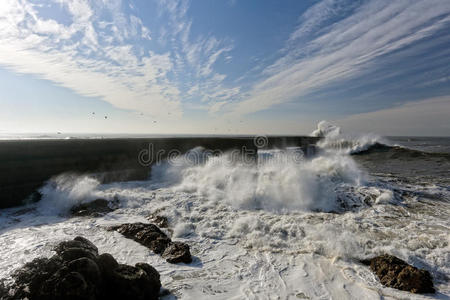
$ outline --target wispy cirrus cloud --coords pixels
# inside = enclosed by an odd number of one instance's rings
[[[318,3],[305,12],[300,19],[300,25],[290,36],[279,59],[264,69],[265,78],[252,86],[248,96],[241,101],[222,107],[232,115],[243,115],[271,108],[276,105],[293,101],[301,101],[302,97],[326,87],[330,84],[352,79],[375,70],[382,64],[387,64],[386,58],[432,36],[439,31],[450,27],[450,2],[444,0],[422,1],[352,1],[326,0]]]
[[[29,1],[5,0],[0,7],[0,64],[16,72],[36,75],[72,90],[81,95],[100,98],[118,108],[143,112],[158,117],[180,117],[183,112],[183,103],[190,100],[203,102],[202,108],[206,110],[217,107],[217,103],[229,100],[239,94],[239,87],[225,87],[223,82],[227,75],[216,72],[214,68],[215,63],[233,49],[233,42],[227,39],[220,39],[210,34],[205,36],[192,36],[191,31],[192,20],[187,16],[189,2],[184,0],[157,0],[159,26],[151,29],[144,25],[143,20],[133,13],[133,6],[129,11],[121,0],[102,1],[74,0],[54,0],[38,5]],[[70,17],[69,22],[41,16],[42,9],[52,9]],[[148,46],[145,41],[151,41],[155,38],[164,47],[158,50],[153,46]]]
[[[235,86],[229,87],[224,84],[227,75],[214,70],[213,65],[222,57],[230,58],[229,52],[233,50],[234,46],[232,41],[228,38],[218,38],[210,34],[194,38],[191,33],[192,21],[187,15],[189,6],[189,2],[185,0],[159,0],[159,5],[162,14],[166,13],[170,20],[169,26],[161,31],[159,39],[161,43],[170,45],[174,59],[174,69],[176,77],[183,77],[183,82],[186,87],[184,97],[199,99],[204,103],[205,110],[211,108],[210,112],[215,112],[218,104],[227,101],[231,101],[240,94],[240,86]]]
[[[329,102],[345,101],[352,92],[358,97],[356,113],[398,105],[402,99],[390,99],[381,105],[367,109],[364,100],[379,101],[379,90],[397,91],[414,86],[418,88],[446,84],[449,74],[444,65],[450,63],[448,45],[450,22],[450,3],[445,0],[388,1],[384,0],[318,0],[310,7],[292,18],[298,18],[298,26],[291,25],[291,32],[270,31],[270,26],[263,26],[264,32],[255,27],[244,34],[264,35],[250,41],[256,45],[245,44],[248,38],[232,26],[212,29],[194,25],[199,12],[206,13],[197,5],[192,13],[190,0],[155,0],[147,2],[138,8],[132,2],[119,0],[49,0],[38,3],[31,0],[4,0],[0,6],[0,65],[19,73],[32,74],[72,90],[78,94],[101,99],[121,109],[143,112],[156,117],[173,118],[188,113],[208,112],[211,119],[220,116],[227,121],[235,117],[262,111],[279,113],[288,106],[287,112],[293,116],[298,110],[298,105],[309,100],[317,111],[339,105],[324,103],[331,94],[328,90],[339,90],[341,97]],[[284,43],[278,44],[280,40],[267,38],[265,34],[277,35],[281,32],[285,34]],[[248,3],[235,3],[227,13],[234,16],[234,9],[242,9]],[[277,44],[269,51],[257,52],[266,46],[267,40]],[[247,69],[233,65],[236,58]],[[253,25],[252,20],[240,20],[242,24]],[[265,22],[262,16],[252,16],[260,22]],[[218,29],[222,36],[213,33],[213,29]],[[444,95],[446,91],[426,96]],[[322,102],[315,107],[317,98]],[[405,96],[403,102],[412,100]],[[376,88],[375,81],[383,88]]]
[[[155,115],[165,114],[169,111],[174,115],[181,115],[181,109],[178,88],[167,79],[167,73],[174,67],[168,53],[158,54],[146,51],[140,56],[138,48],[128,40],[139,38],[150,39],[150,32],[136,16],[127,16],[121,13],[121,1],[95,2],[93,6],[90,1],[76,0],[56,0],[54,4],[58,5],[61,10],[69,14],[71,18],[68,26],[53,19],[46,19],[40,16],[39,11],[41,7],[26,1],[5,0],[1,5],[0,20],[0,64],[16,72],[36,75],[73,90],[83,96],[98,97],[119,108],[140,111]],[[110,15],[110,20],[100,19],[99,14]]]

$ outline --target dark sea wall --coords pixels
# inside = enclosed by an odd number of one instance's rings
[[[83,174],[96,174],[102,182],[136,180],[142,180],[149,176],[151,165],[170,154],[183,153],[195,147],[200,146],[214,151],[243,150],[255,153],[257,148],[253,138],[238,137],[234,138],[206,137],[199,138],[187,137],[179,137],[175,138],[94,139],[52,140],[28,140],[0,141],[0,209],[19,205],[34,192],[53,176],[63,173],[71,172]],[[265,140],[265,147],[274,147],[301,146],[306,149],[308,144],[314,144],[317,139],[308,137],[270,137]]]

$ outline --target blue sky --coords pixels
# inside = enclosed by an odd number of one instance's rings
[[[304,134],[312,131],[320,120],[326,119],[352,131],[367,131],[388,135],[450,135],[450,0],[368,1],[342,0],[251,1],[237,0],[212,1],[144,0],[139,1],[101,0],[2,0],[0,9],[0,132],[54,132],[131,133]]]

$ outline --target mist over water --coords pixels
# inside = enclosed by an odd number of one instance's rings
[[[450,190],[432,180],[406,183],[391,173],[373,172],[371,158],[394,151],[390,143],[374,135],[344,133],[332,124],[321,122],[313,135],[322,136],[317,155],[307,158],[298,155],[298,149],[259,151],[257,162],[251,163],[236,160],[228,153],[193,162],[182,157],[153,167],[151,175],[147,181],[122,182],[103,184],[88,176],[59,175],[41,189],[44,198],[38,203],[29,205],[25,211],[21,208],[6,210],[0,217],[2,228],[0,258],[1,277],[8,277],[15,268],[39,255],[51,256],[51,246],[61,240],[81,234],[99,246],[100,252],[109,252],[122,263],[132,264],[141,261],[149,262],[160,272],[163,285],[181,299],[247,299],[280,297],[285,300],[291,298],[330,299],[429,298],[444,298],[450,296],[450,287],[447,279],[450,273]],[[152,212],[169,218],[172,238],[189,243],[196,258],[192,265],[170,265],[143,247],[115,233],[103,230],[105,226],[129,222],[148,222],[145,217]],[[414,295],[382,287],[371,272],[358,261],[383,253],[392,254],[431,272],[439,292],[432,296]],[[120,209],[99,218],[70,218],[66,215],[73,205],[97,199],[118,200]],[[195,148],[192,152],[201,154],[202,148]],[[375,145],[386,145],[382,152]]]

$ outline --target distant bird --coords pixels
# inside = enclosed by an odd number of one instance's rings
[[[103,118],[107,119],[109,117],[106,116]]]
[[[62,132],[57,132],[58,135],[62,134],[60,133]]]
[[[145,114],[141,113],[139,114],[142,116]]]
[[[153,121],[153,123],[157,123],[157,121]]]
[[[95,115],[95,112],[92,112],[93,115]]]

